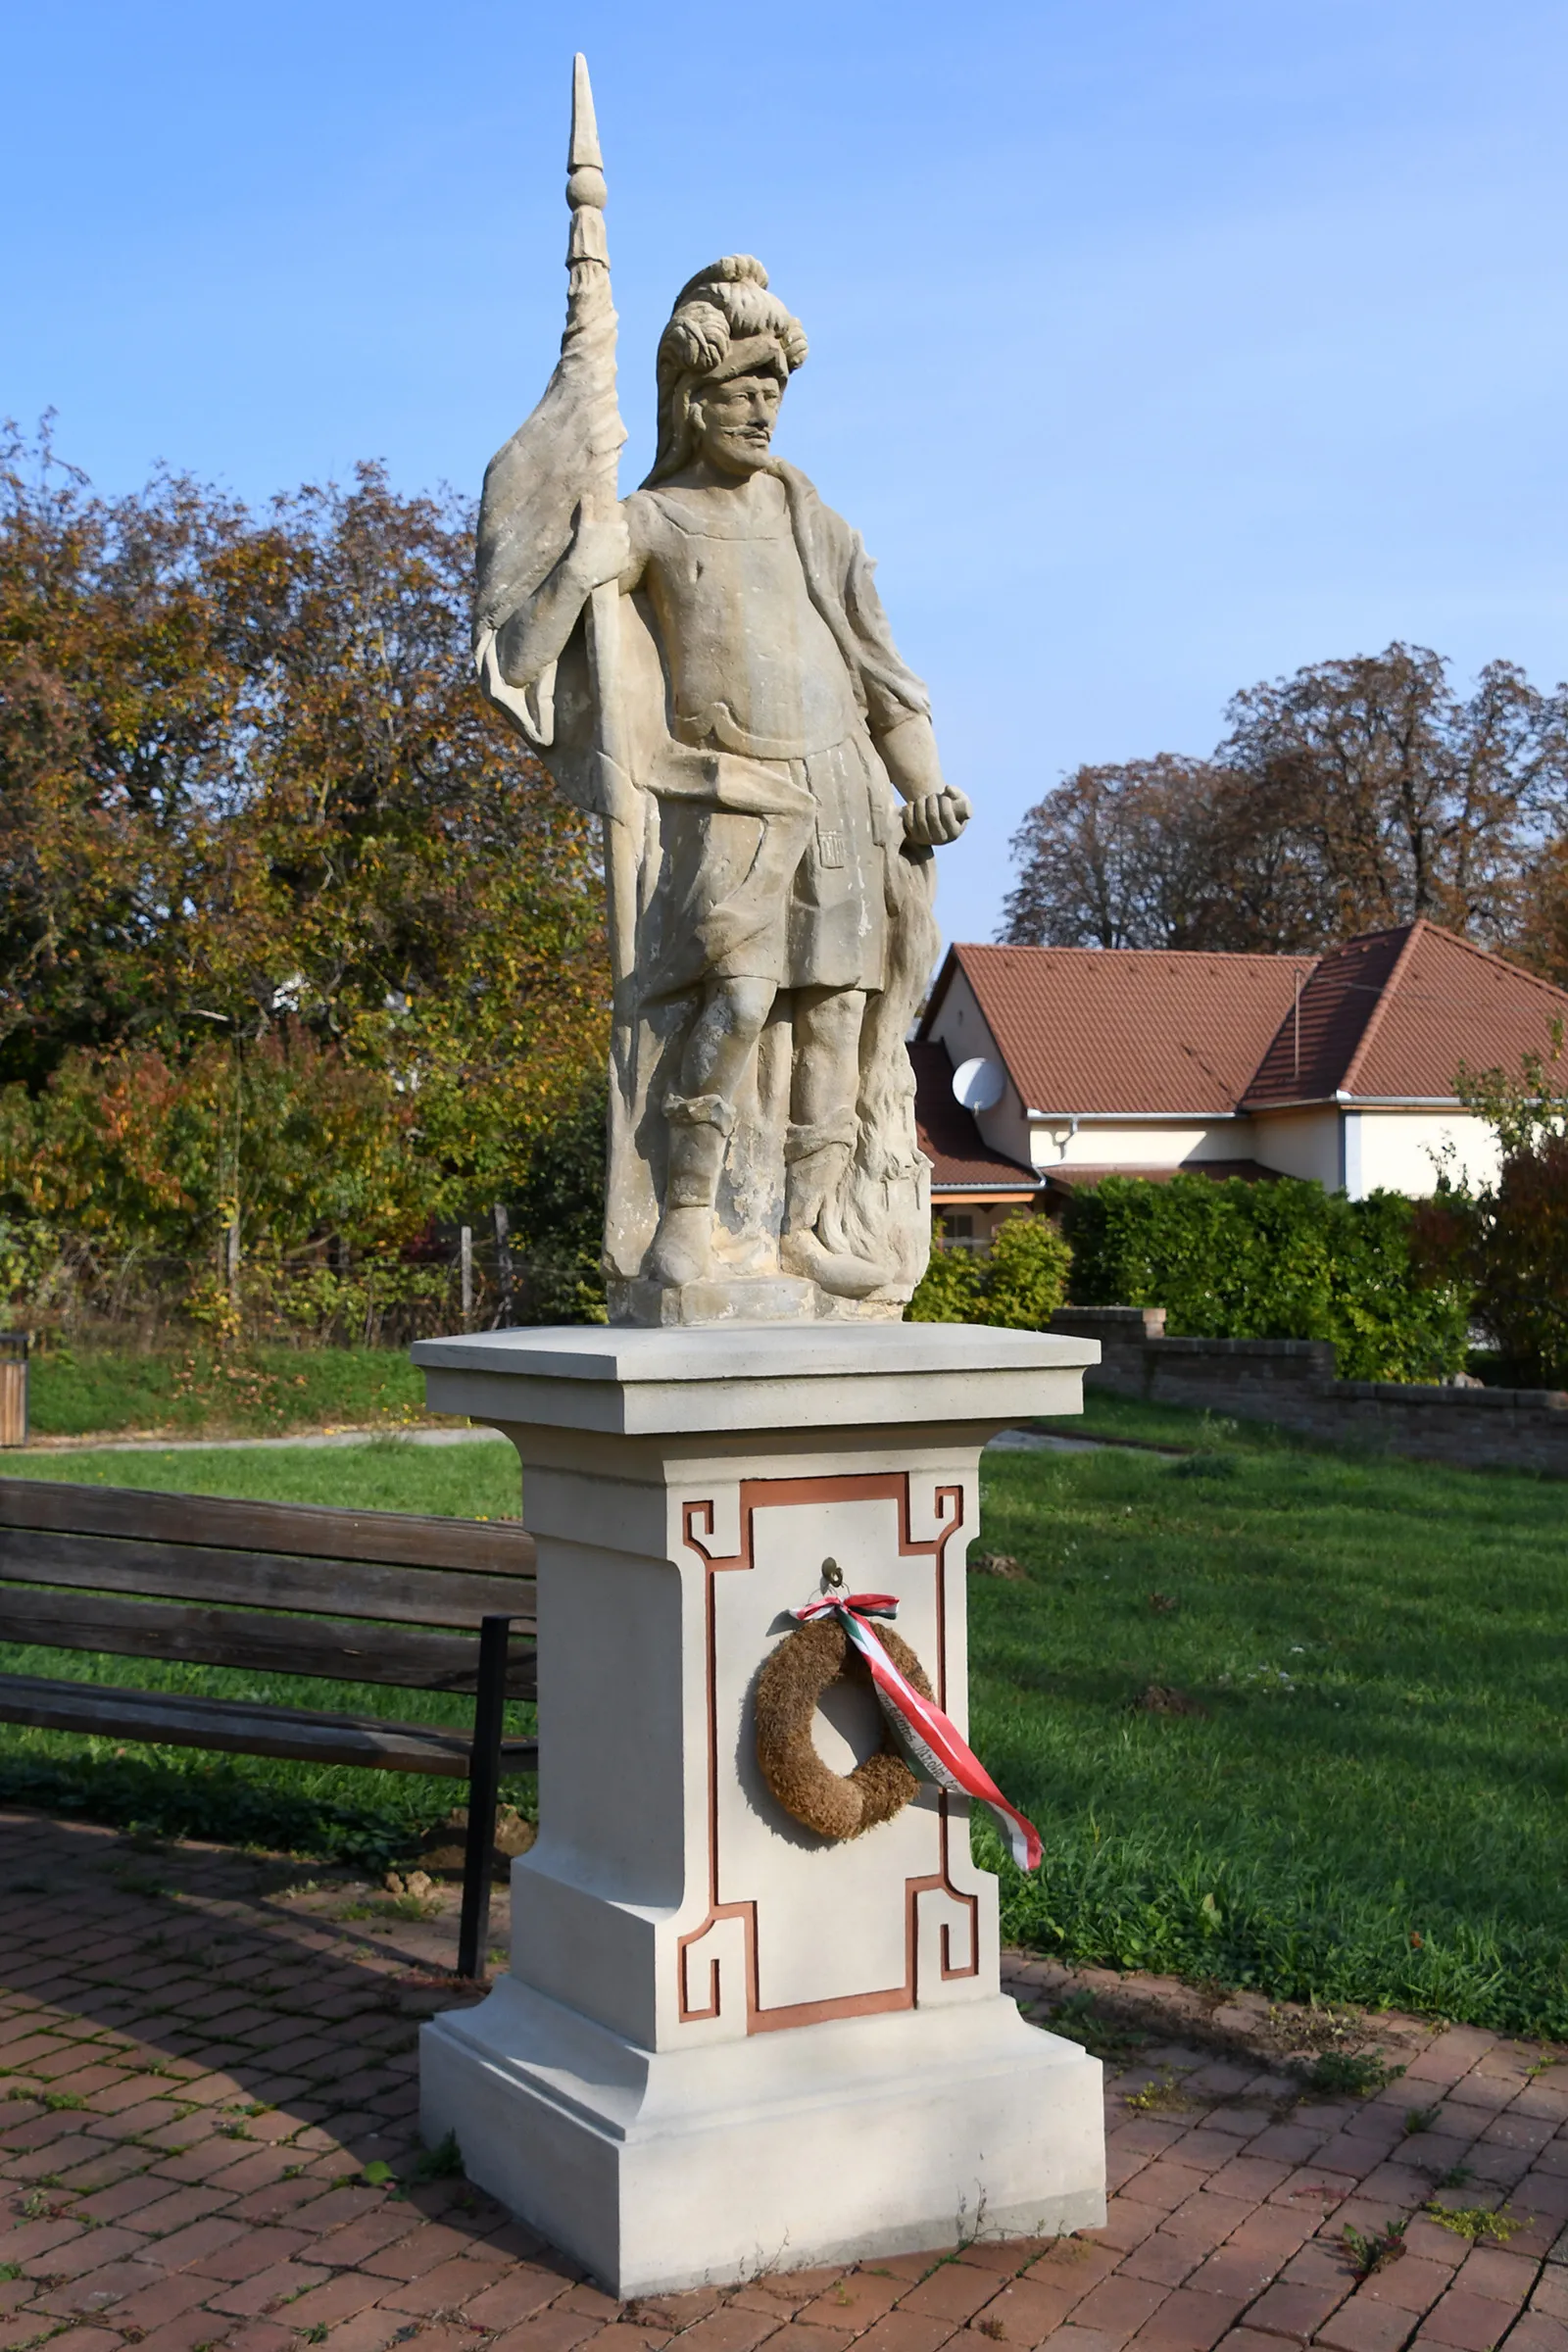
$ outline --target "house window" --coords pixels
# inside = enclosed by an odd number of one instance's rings
[[[976,1236],[974,1215],[969,1211],[944,1210],[942,1214],[943,1241],[946,1247],[972,1250],[982,1245]]]

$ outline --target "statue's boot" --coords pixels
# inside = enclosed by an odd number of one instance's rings
[[[785,1273],[809,1280],[831,1296],[858,1298],[879,1291],[894,1279],[895,1269],[866,1260],[825,1242],[818,1228],[833,1204],[846,1177],[854,1146],[854,1123],[851,1119],[829,1126],[791,1126],[786,1139],[786,1193],[784,1226],[780,1243],[780,1261]]]
[[[666,1288],[679,1288],[705,1278],[711,1270],[714,1210],[718,1183],[736,1113],[734,1106],[717,1095],[683,1098],[670,1095],[663,1105],[668,1125],[668,1165],[664,1206],[647,1262],[647,1277]]]

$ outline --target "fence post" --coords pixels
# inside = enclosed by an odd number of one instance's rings
[[[510,1221],[508,1209],[501,1201],[493,1203],[493,1217],[497,1250],[499,1304],[499,1325],[504,1328],[512,1327],[514,1312],[513,1290],[513,1260],[510,1243]]]
[[[24,1331],[0,1332],[0,1447],[24,1447],[28,1438],[28,1334]]]
[[[466,1223],[460,1228],[460,1267],[462,1323],[465,1333],[471,1328],[473,1305],[473,1278],[472,1230]]]

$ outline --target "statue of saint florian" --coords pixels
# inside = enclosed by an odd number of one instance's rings
[[[476,656],[484,687],[539,752],[569,798],[605,816],[616,997],[606,1256],[613,1319],[690,1322],[797,1315],[898,1316],[925,1265],[929,1227],[928,1169],[914,1143],[913,1085],[904,1039],[936,956],[931,851],[958,837],[970,810],[942,777],[925,690],[896,653],[860,539],[771,448],[782,396],[807,341],[753,258],[724,257],[683,287],[658,351],[658,456],[643,487],[618,505],[604,486],[621,436],[603,362],[609,293],[580,78],[570,192],[587,187],[572,238],[573,304],[561,365],[541,407],[490,466],[481,522]]]

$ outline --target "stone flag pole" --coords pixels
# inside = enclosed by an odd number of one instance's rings
[[[534,748],[554,745],[551,685],[537,708],[510,685],[497,658],[495,621],[513,601],[536,591],[574,523],[595,526],[611,521],[616,513],[618,454],[626,436],[616,404],[616,329],[603,214],[607,193],[586,59],[574,59],[566,193],[569,210],[567,319],[560,361],[537,410],[488,468],[481,516],[474,633],[474,661],[483,691]],[[613,581],[595,584],[580,614],[593,725],[587,772],[571,771],[569,798],[603,818],[607,917],[612,975],[612,1127],[618,1140],[630,1106],[632,988],[636,939],[639,799],[630,782],[620,661],[619,597]],[[562,497],[573,499],[574,514],[562,509]]]
[[[623,501],[602,162],[584,60],[576,59],[568,165],[568,307],[561,357],[542,400],[487,469],[479,531],[474,654],[481,686],[573,804],[603,820],[613,1008],[605,1259],[611,1327],[504,1331],[419,1344],[431,1407],[495,1425],[515,1442],[538,1560],[540,1838],[514,1869],[512,1964],[481,2006],[434,2019],[421,2043],[422,2127],[432,2144],[455,2132],[468,2173],[624,2296],[989,2235],[1054,2233],[1102,2218],[1104,2168],[1098,2062],[1025,2023],[999,1987],[998,1882],[971,1858],[966,1792],[1003,1801],[967,1745],[965,1550],[979,1531],[979,1450],[1018,1418],[1077,1410],[1093,1341],[901,1320],[929,1250],[929,1169],[917,1148],[906,1034],[935,962],[934,852],[962,832],[969,804],[943,776],[924,688],[897,653],[860,539],[771,448],[785,387],[808,354],[805,332],[749,255],[710,262],[681,288],[658,349],[658,454],[644,484]]]

